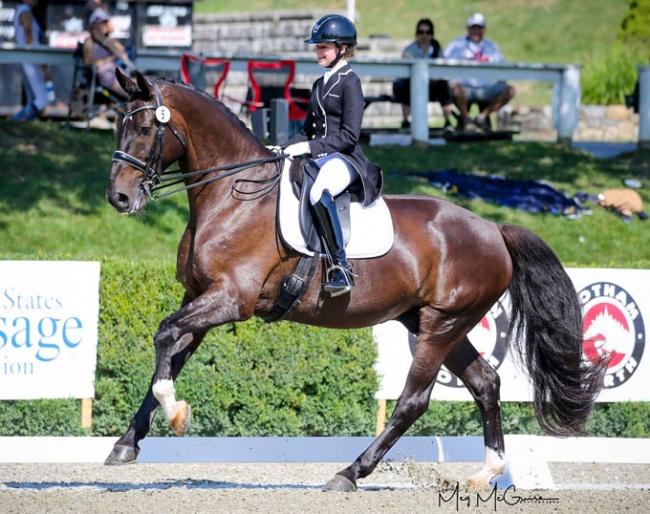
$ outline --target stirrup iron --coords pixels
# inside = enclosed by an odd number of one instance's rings
[[[332,297],[337,297],[349,293],[354,285],[353,275],[350,268],[335,264],[333,264],[327,268],[327,275],[328,281],[324,284],[323,289],[324,291],[329,292]],[[336,272],[337,272],[338,277],[331,277],[331,275]]]

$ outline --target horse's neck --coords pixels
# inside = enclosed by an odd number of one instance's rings
[[[239,220],[242,214],[241,210],[246,208],[246,213],[254,212],[264,203],[270,200],[275,204],[277,200],[277,188],[272,181],[278,171],[275,163],[267,163],[262,165],[247,168],[230,175],[231,170],[217,172],[204,176],[199,176],[193,181],[198,182],[203,180],[207,181],[217,176],[223,177],[187,190],[191,218],[199,225],[203,223],[211,223],[214,218],[218,218],[220,224],[228,224],[228,219]],[[254,151],[233,155],[223,155],[211,160],[198,160],[206,166],[196,168],[197,171],[239,164],[243,167],[248,162],[269,156],[263,151]]]
[[[200,172],[206,170],[217,170],[206,174],[199,174],[186,179],[186,185],[190,186],[202,182],[206,184],[188,189],[189,202],[193,217],[197,220],[212,211],[227,212],[235,206],[242,203],[242,196],[246,199],[247,195],[236,195],[236,184],[242,184],[243,189],[257,186],[248,181],[269,179],[275,171],[274,163],[243,169],[236,172],[222,168],[246,163],[269,156],[267,151],[237,117],[224,106],[213,99],[198,92],[193,93],[179,98],[183,101],[179,111],[184,113],[186,129],[186,154],[180,165],[184,172]],[[224,178],[214,179],[219,176]]]

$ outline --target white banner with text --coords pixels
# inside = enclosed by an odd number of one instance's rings
[[[650,355],[644,355],[646,341],[645,320],[650,321],[650,270],[606,269],[582,269],[568,268],[567,272],[573,282],[583,306],[583,352],[585,358],[595,360],[604,354],[609,361],[604,388],[597,399],[601,402],[630,401],[650,401]],[[506,401],[532,401],[532,391],[529,380],[515,365],[505,344],[510,318],[509,302],[507,293],[493,307],[490,311],[469,334],[470,341],[487,361],[496,369],[501,379],[501,400]],[[403,389],[417,339],[398,322],[391,321],[374,327],[373,332],[378,348],[378,357],[374,367],[380,377],[380,385],[375,397],[379,399],[396,399]],[[472,400],[464,385],[443,366],[438,376],[431,398],[435,400],[459,401]]]
[[[48,398],[93,398],[98,332],[100,262],[62,261],[0,261],[0,399],[13,400]]]

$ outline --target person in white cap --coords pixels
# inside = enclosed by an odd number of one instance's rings
[[[473,79],[458,81],[452,81],[450,85],[454,102],[461,114],[461,127],[468,131],[479,129],[487,132],[491,130],[488,117],[491,113],[496,111],[508,103],[515,96],[515,88],[503,81],[492,82],[488,80]],[[444,54],[445,59],[465,60],[496,63],[504,61],[503,55],[498,45],[484,37],[486,26],[485,17],[480,13],[474,13],[467,19],[467,34],[451,41],[445,49]],[[479,115],[472,121],[469,117],[469,105],[473,102],[481,102],[484,106]]]
[[[85,65],[92,65],[96,67],[98,80],[101,85],[125,100],[127,96],[118,83],[115,74],[115,67],[120,66],[130,71],[135,68],[128,56],[124,47],[118,40],[109,37],[113,29],[110,16],[103,8],[96,8],[89,18],[90,30],[90,36],[83,42],[83,53]]]

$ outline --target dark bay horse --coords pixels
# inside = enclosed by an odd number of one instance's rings
[[[575,289],[555,254],[538,236],[520,227],[493,223],[436,196],[386,196],[396,233],[393,247],[383,257],[353,261],[357,285],[350,294],[334,298],[322,291],[322,263],[299,306],[289,314],[288,321],[332,328],[358,328],[396,319],[419,338],[403,392],[383,433],[348,467],[340,471],[325,486],[326,490],[355,491],[358,479],[370,474],[385,454],[427,408],[438,371],[443,364],[464,382],[475,400],[482,416],[486,456],[483,468],[467,482],[470,487],[483,488],[506,468],[497,374],[469,342],[467,335],[506,290],[510,292],[516,345],[512,344],[533,382],[535,412],[541,427],[551,435],[570,435],[582,429],[602,385],[602,367],[583,360],[582,313]],[[190,86],[162,79],[151,82],[139,73],[134,81],[118,72],[119,82],[130,96],[118,121],[118,145],[111,170],[107,199],[121,213],[135,213],[143,209],[167,167],[178,161],[182,175],[180,188],[186,189],[189,201],[189,221],[178,248],[177,274],[186,291],[180,309],[162,321],[154,337],[157,363],[150,387],[135,417],[106,460],[107,465],[134,462],[159,405],[176,434],[184,435],[189,423],[189,405],[175,399],[174,380],[211,327],[269,314],[278,295],[282,278],[294,271],[300,256],[283,245],[276,224],[278,160],[224,105]],[[257,194],[246,196],[240,192],[252,184]]]

